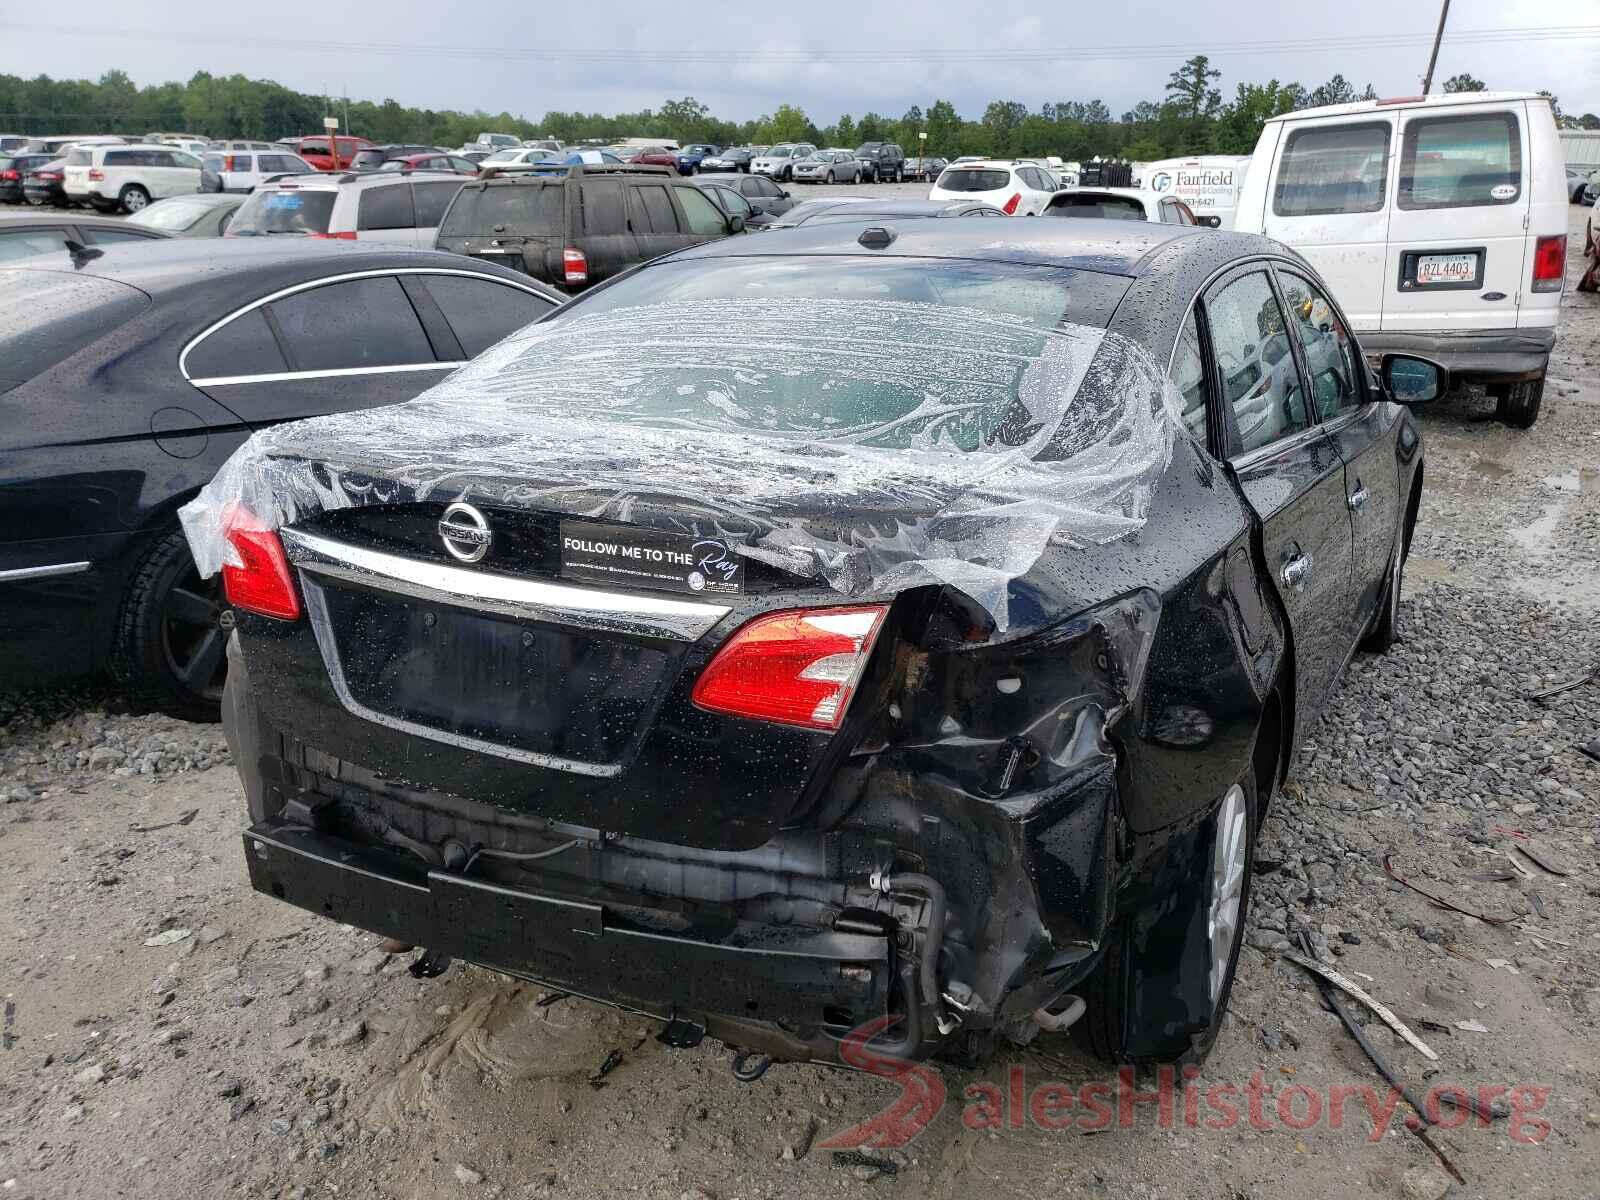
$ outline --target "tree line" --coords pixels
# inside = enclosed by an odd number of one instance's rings
[[[868,141],[896,141],[913,155],[923,146],[931,155],[1060,156],[1067,159],[1122,158],[1137,161],[1200,153],[1248,154],[1266,119],[1291,110],[1376,97],[1371,84],[1359,89],[1339,73],[1312,89],[1295,82],[1238,83],[1227,101],[1218,85],[1222,73],[1199,54],[1171,73],[1163,96],[1115,116],[1100,99],[1048,101],[1035,110],[1018,101],[992,100],[977,118],[962,117],[948,99],[911,107],[899,117],[869,111],[819,126],[797,105],[781,104],[771,113],[740,123],[719,118],[692,97],[666,101],[660,108],[613,114],[550,111],[537,121],[513,114],[413,108],[388,98],[380,102],[331,98],[295,91],[276,82],[198,72],[187,81],[138,87],[123,70],[108,71],[96,81],[0,76],[0,130],[25,134],[191,132],[216,137],[274,138],[321,132],[325,115],[340,117],[341,129],[380,143],[411,142],[455,147],[484,130],[573,142],[653,137],[727,145],[803,141],[850,148]],[[1443,82],[1444,92],[1484,90],[1483,82],[1463,73]],[[1564,127],[1600,129],[1598,115],[1566,116],[1557,114]]]

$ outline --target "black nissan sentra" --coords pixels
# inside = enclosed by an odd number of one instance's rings
[[[853,1030],[885,1055],[983,1057],[996,1043],[1074,1024],[1092,1051],[1113,1061],[1194,1061],[1210,1049],[1226,1006],[1243,929],[1256,827],[1289,762],[1354,651],[1394,641],[1402,570],[1422,484],[1422,444],[1406,407],[1444,388],[1437,365],[1391,355],[1375,379],[1328,290],[1302,258],[1262,237],[1156,224],[955,220],[809,228],[711,244],[655,261],[520,331],[411,403],[306,422],[255,435],[183,516],[200,568],[220,569],[237,621],[223,710],[250,807],[244,848],[255,888],[312,911],[417,945],[421,974],[461,958],[660,1019],[669,1045],[720,1037],[753,1074],[766,1058],[834,1061]]]

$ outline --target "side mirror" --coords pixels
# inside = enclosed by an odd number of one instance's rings
[[[784,199],[791,198],[791,193],[787,190],[782,190],[781,194]]]
[[[753,203],[750,203],[751,216],[759,216],[764,215],[765,211],[764,207]]]
[[[1221,220],[1219,216],[1213,215],[1203,216],[1197,218],[1197,223],[1203,226],[1214,229],[1220,228]]]
[[[738,234],[745,231],[745,218],[743,214],[734,214],[728,217],[728,225],[731,234]]]
[[[1381,361],[1380,376],[1385,393],[1394,401],[1401,404],[1411,404],[1431,401],[1446,393],[1448,386],[1448,373],[1443,366],[1430,360],[1405,354],[1384,354]]]

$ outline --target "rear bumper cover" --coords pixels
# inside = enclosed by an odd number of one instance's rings
[[[243,835],[250,878],[255,889],[317,914],[556,987],[664,1019],[676,1015],[701,1019],[724,1013],[753,1019],[806,1017],[819,1022],[824,1008],[844,1008],[861,1021],[885,1012],[890,981],[889,939],[800,925],[781,927],[738,922],[724,928],[718,937],[647,929],[618,918],[603,905],[515,888],[426,867],[414,860],[306,828],[269,820],[255,825]],[[662,926],[682,921],[662,912]]]
[[[1360,345],[1367,354],[1403,353],[1419,355],[1439,362],[1455,377],[1462,379],[1513,381],[1542,375],[1546,369],[1555,339],[1555,327],[1483,331],[1373,331],[1359,334]]]

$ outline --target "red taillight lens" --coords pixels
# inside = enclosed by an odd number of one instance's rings
[[[1564,234],[1537,238],[1534,253],[1532,279],[1532,290],[1536,292],[1560,291],[1564,283],[1567,238]]]
[[[0,173],[0,178],[9,181],[15,181],[21,178],[20,171],[8,169]]]
[[[582,251],[572,247],[566,247],[563,252],[564,279],[567,284],[582,284],[587,282],[587,263],[586,256]]]
[[[278,535],[245,507],[236,503],[226,511],[223,518],[225,537],[236,564],[225,560],[222,569],[224,593],[230,605],[254,613],[288,621],[298,620],[301,609],[290,567]]]
[[[1021,193],[1019,192],[1014,194],[1003,206],[1003,211],[1009,215],[1014,215],[1021,200]]]
[[[760,616],[737,630],[700,675],[692,694],[694,704],[712,711],[825,731],[838,730],[887,610],[886,604],[845,608],[793,610]]]
[[[102,170],[98,168],[91,168],[87,174],[87,178],[91,181],[104,181],[105,176]]]
[[[356,231],[348,230],[344,231],[316,233],[311,234],[312,237],[323,239],[350,240],[358,240]]]

